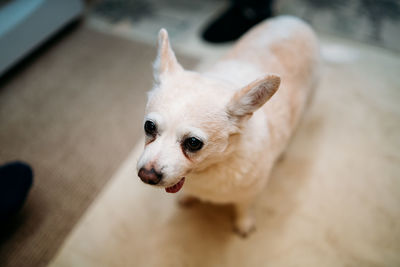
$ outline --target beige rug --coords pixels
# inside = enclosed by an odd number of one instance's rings
[[[269,184],[256,207],[257,231],[247,239],[238,238],[232,231],[232,210],[228,207],[222,207],[199,203],[188,209],[179,208],[175,203],[175,196],[142,184],[136,176],[135,164],[143,146],[140,142],[73,231],[50,266],[54,267],[81,266],[200,266],[381,266],[400,266],[400,98],[399,77],[400,63],[399,56],[372,47],[350,44],[342,44],[354,52],[353,62],[350,55],[345,56],[343,62],[326,64],[323,77],[311,107],[306,114],[283,160],[275,167]],[[330,55],[338,61],[343,51],[332,49]]]
[[[34,185],[20,217],[13,222],[12,228],[1,229],[0,258],[0,266],[45,266],[53,256],[69,232],[121,163],[128,155],[142,132],[142,114],[145,102],[145,92],[151,87],[152,73],[151,64],[157,51],[151,46],[134,42],[80,27],[60,38],[39,55],[19,69],[0,85],[0,164],[15,159],[23,160],[31,164],[35,173]],[[195,64],[195,60],[179,56],[182,62],[191,67]]]

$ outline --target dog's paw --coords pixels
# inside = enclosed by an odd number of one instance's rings
[[[193,205],[194,203],[198,201],[195,197],[184,194],[182,194],[178,196],[178,204],[182,207],[189,207]]]
[[[234,232],[240,236],[240,237],[244,238],[248,237],[251,233],[255,231],[255,223],[253,218],[251,217],[244,217],[246,218],[242,218],[235,221],[234,230]]]

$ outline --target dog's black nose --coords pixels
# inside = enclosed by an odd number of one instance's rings
[[[153,168],[149,170],[145,168],[141,168],[138,173],[138,175],[143,182],[149,184],[154,185],[158,184],[161,180],[162,178],[162,174],[155,171],[155,169]]]

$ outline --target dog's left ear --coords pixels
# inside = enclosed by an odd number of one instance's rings
[[[254,112],[268,101],[274,94],[278,90],[280,83],[280,77],[275,75],[268,75],[263,77],[252,82],[235,93],[232,98],[228,104],[228,114],[233,118],[240,121],[244,118],[250,117]]]
[[[154,75],[157,81],[159,78],[159,76],[165,73],[171,73],[176,71],[183,70],[182,66],[178,62],[172,49],[170,44],[167,31],[165,29],[161,29],[158,36],[158,54],[153,66],[154,68]]]

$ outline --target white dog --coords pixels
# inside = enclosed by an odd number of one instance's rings
[[[284,150],[305,106],[308,96],[317,79],[319,56],[318,42],[312,30],[302,21],[294,17],[282,16],[261,23],[241,38],[228,54],[214,65],[208,72],[200,73],[184,70],[177,61],[171,48],[166,30],[162,29],[159,34],[158,56],[154,64],[155,85],[149,93],[144,124],[146,136],[144,151],[137,164],[138,175],[143,182],[163,188],[170,193],[175,193],[183,187],[183,199],[195,198],[216,203],[233,203],[236,212],[235,227],[240,234],[247,235],[254,227],[254,221],[251,210],[251,206],[266,184],[275,161]]]

